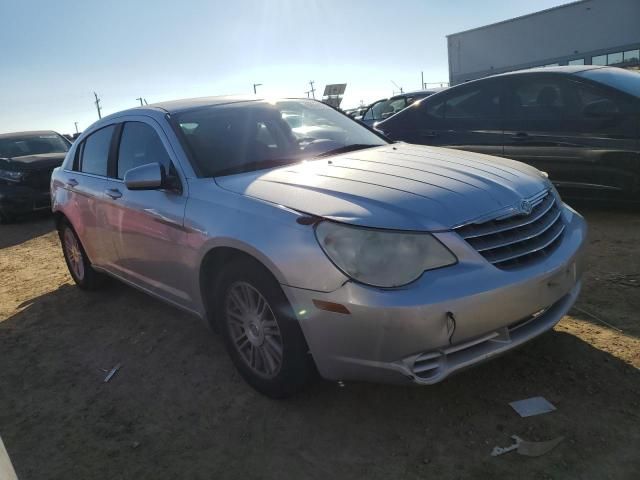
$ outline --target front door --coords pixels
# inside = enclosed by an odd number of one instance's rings
[[[391,136],[412,143],[448,147],[493,155],[502,156],[503,150],[502,127],[500,97],[501,79],[489,79],[454,88],[449,91],[431,96],[415,104],[390,121]],[[393,134],[396,130],[402,133]],[[396,127],[395,123],[403,123]]]
[[[186,204],[186,183],[179,179],[168,141],[159,126],[149,119],[136,117],[135,121],[127,121],[122,124],[112,176],[105,191],[110,237],[115,253],[110,263],[113,273],[183,306],[190,307],[194,304],[186,286],[192,284],[191,272],[187,265],[186,233],[182,223]],[[125,173],[133,168],[154,162],[161,163],[167,175],[177,178],[174,186],[153,190],[128,190],[124,182]]]

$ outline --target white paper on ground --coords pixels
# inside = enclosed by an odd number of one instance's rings
[[[539,396],[508,403],[521,417],[527,417],[551,412],[556,410],[556,407],[546,400],[544,397]]]

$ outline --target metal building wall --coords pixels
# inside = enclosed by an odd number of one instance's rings
[[[496,73],[555,63],[564,64],[573,59],[585,58],[585,64],[591,64],[591,57],[604,53],[631,49],[640,47],[640,0],[583,0],[494,24],[454,34],[448,36],[449,75],[451,85]]]

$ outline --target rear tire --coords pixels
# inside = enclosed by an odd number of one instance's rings
[[[90,290],[94,290],[98,288],[102,285],[104,279],[103,275],[94,270],[88,257],[76,233],[68,222],[64,221],[59,224],[58,231],[65,260],[70,273],[74,281],[80,289]]]
[[[303,389],[314,377],[315,368],[301,329],[292,309],[279,285],[269,272],[256,262],[249,259],[240,259],[226,266],[220,276],[216,289],[216,319],[226,348],[234,364],[245,380],[255,389],[261,393],[272,398],[284,398],[292,395]]]

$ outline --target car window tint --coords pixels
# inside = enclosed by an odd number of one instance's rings
[[[140,122],[126,122],[123,127],[118,156],[118,162],[117,175],[119,179],[123,179],[126,172],[131,169],[147,164],[156,162],[161,164],[165,167],[165,172],[169,173],[171,164],[169,156],[161,140],[156,132],[150,125]]]
[[[570,106],[565,117],[567,128],[572,131],[597,135],[607,134],[622,137],[635,137],[635,123],[630,103],[618,92],[588,83],[569,81],[567,90],[570,102]]]
[[[480,82],[454,90],[447,97],[444,107],[444,114],[446,128],[457,129],[494,128],[499,127],[500,107],[500,94],[497,83],[492,81]]]
[[[565,93],[564,82],[561,77],[556,75],[552,77],[523,77],[513,79],[506,90],[505,95],[505,111],[508,112],[504,130],[533,131],[557,131],[562,130],[564,120],[567,114],[568,105]]]
[[[108,161],[110,146],[115,126],[112,125],[107,127],[103,128],[88,136],[84,143],[82,150],[81,165],[81,172],[104,176],[107,176]]]

